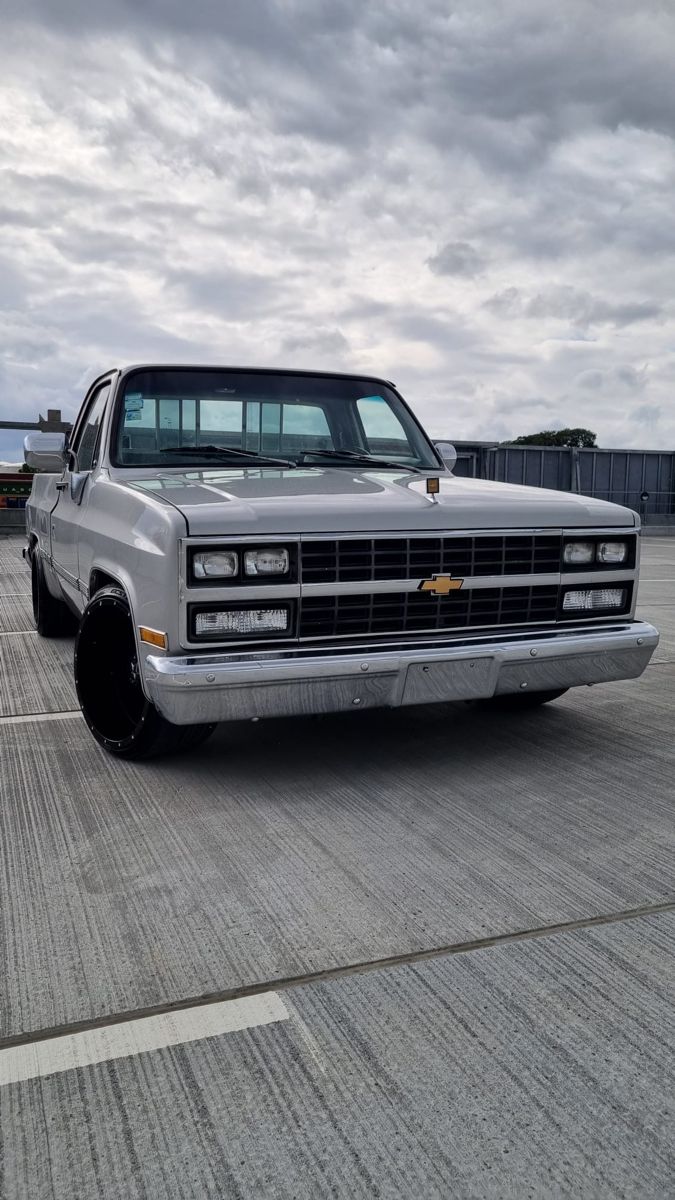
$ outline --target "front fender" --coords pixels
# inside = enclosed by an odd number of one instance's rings
[[[135,629],[143,625],[166,633],[169,647],[178,647],[178,540],[186,534],[186,522],[176,508],[158,499],[106,479],[99,479],[91,489],[86,517],[81,527],[79,551],[79,574],[90,595],[100,574],[120,585],[128,597]]]

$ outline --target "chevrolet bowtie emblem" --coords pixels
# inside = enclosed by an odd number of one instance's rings
[[[431,579],[427,579],[420,582],[418,590],[436,595],[447,595],[452,591],[460,590],[464,581],[462,578],[454,578],[448,575],[434,575]]]

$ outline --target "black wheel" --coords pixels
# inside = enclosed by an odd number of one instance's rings
[[[554,690],[510,693],[496,696],[480,701],[481,706],[494,711],[514,712],[532,709],[555,700],[565,694],[569,689],[563,688]]]
[[[128,601],[122,588],[108,586],[97,592],[86,607],[81,620],[75,646],[74,672],[78,699],[89,729],[98,742],[114,756],[129,759],[146,759],[164,754],[183,752],[203,742],[216,726],[211,724],[177,726],[166,720],[146,697],[141,686],[135,637]]]
[[[37,547],[31,553],[31,586],[33,615],[37,631],[43,638],[64,637],[73,636],[77,629],[77,619],[65,603],[54,598],[47,587],[44,572]]]

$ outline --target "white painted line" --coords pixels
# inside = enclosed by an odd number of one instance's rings
[[[26,592],[24,593],[0,593],[0,602],[6,599],[11,598],[23,597],[28,598],[32,593]]]
[[[268,992],[257,996],[194,1007],[176,1012],[160,1014],[16,1047],[0,1050],[0,1086],[54,1074],[107,1061],[183,1044],[288,1019],[289,1013],[276,992]]]
[[[3,725],[19,725],[33,722],[54,721],[68,719],[78,718],[83,715],[79,709],[51,713],[47,712],[12,716],[0,716],[0,723]]]
[[[8,631],[0,632],[0,637],[23,636],[30,634],[37,635],[37,629],[28,629],[30,630]]]

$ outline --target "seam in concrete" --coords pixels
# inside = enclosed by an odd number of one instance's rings
[[[668,913],[675,912],[675,898],[661,902],[606,914],[480,938],[326,969],[295,976],[289,976],[164,1003],[7,1036],[0,1038],[0,1052],[6,1049],[111,1027],[153,1016],[207,1006],[283,990],[288,990],[368,972],[421,963],[430,960],[541,938]]]

